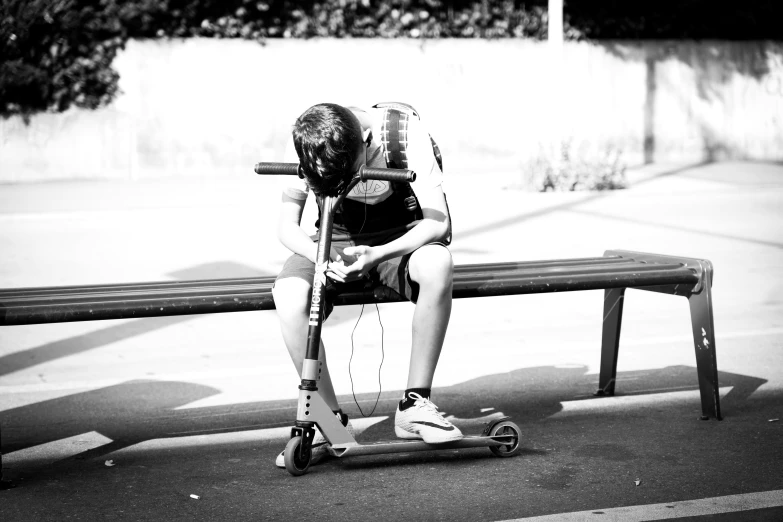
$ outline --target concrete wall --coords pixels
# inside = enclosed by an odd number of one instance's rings
[[[35,116],[29,126],[17,118],[0,121],[0,181],[10,182],[76,178],[115,178],[132,179],[167,176],[247,176],[255,161],[279,159],[288,137],[288,126],[307,106],[324,101],[361,105],[387,100],[405,100],[420,109],[444,152],[446,169],[453,171],[514,172],[526,161],[566,140],[581,154],[598,154],[610,147],[621,150],[626,163],[737,158],[783,161],[783,44],[755,42],[637,42],[566,43],[558,56],[545,43],[519,40],[271,40],[265,45],[239,40],[192,39],[169,41],[132,41],[116,61],[122,93],[107,109]]]

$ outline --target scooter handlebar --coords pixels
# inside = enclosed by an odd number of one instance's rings
[[[402,169],[374,168],[362,166],[359,172],[360,181],[375,180],[405,182],[414,182],[416,178],[416,174],[413,170]],[[265,162],[260,162],[256,164],[254,169],[257,174],[266,175],[299,175],[299,164],[295,163]]]
[[[257,174],[266,175],[298,175],[299,164],[295,163],[260,162],[256,164],[254,169]]]
[[[401,169],[373,168],[363,166],[359,172],[360,181],[377,180],[397,182],[414,182],[416,178],[416,174],[413,170]]]

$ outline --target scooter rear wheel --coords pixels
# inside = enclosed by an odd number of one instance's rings
[[[311,449],[306,452],[304,456],[300,456],[299,446],[302,444],[302,436],[295,436],[288,441],[284,453],[284,461],[286,470],[291,474],[295,476],[300,476],[304,474],[308,471],[311,461],[312,451]]]
[[[489,434],[491,436],[502,436],[510,438],[510,443],[497,446],[490,446],[489,448],[492,453],[499,457],[511,457],[517,454],[521,451],[520,440],[520,429],[515,423],[508,421],[502,421],[491,427]]]

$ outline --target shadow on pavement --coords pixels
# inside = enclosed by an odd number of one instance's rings
[[[587,203],[607,197],[613,191],[593,191],[590,195],[582,199],[575,201],[570,201],[556,205],[551,206],[484,224],[473,228],[455,232],[455,243],[459,240],[489,232],[493,232],[506,227],[512,226],[553,213],[566,210],[572,210]],[[650,177],[636,182],[635,186],[651,182],[662,178],[674,176],[708,165],[713,162],[700,162],[650,176]]]
[[[639,225],[667,229],[682,232],[696,233],[702,236],[725,239],[738,242],[764,246],[781,249],[783,247],[783,243],[772,241],[768,241],[742,236],[722,233],[715,230],[708,230],[678,225],[671,225],[647,219],[630,218],[626,215],[620,216],[614,216],[610,214],[594,211],[568,209],[569,212],[580,215],[594,217],[626,223],[631,223]]]
[[[0,357],[0,376],[6,375],[55,360],[85,352],[127,339],[147,334],[170,326],[183,323],[199,317],[195,316],[178,316],[125,320],[116,324],[83,334],[47,343]]]
[[[83,334],[47,343],[0,357],[0,377],[41,364],[102,347],[112,343],[147,334],[171,326],[179,324],[199,318],[198,314],[178,316],[156,317],[126,320]],[[195,266],[167,274],[176,280],[183,281],[205,279],[232,278],[246,278],[267,276],[271,272],[230,261],[220,261]]]
[[[147,440],[292,426],[296,410],[296,400],[272,401],[177,410],[176,408],[220,392],[212,387],[183,382],[139,380],[50,400],[0,412],[0,423],[3,427],[2,453],[6,455],[19,450],[96,431],[111,442],[65,460],[80,460],[98,457]],[[586,374],[587,367],[559,367],[545,366],[489,375],[448,387],[434,389],[433,398],[443,412],[467,434],[478,434],[490,416],[509,415],[519,426],[532,426],[562,411],[564,402],[593,399],[597,376]],[[617,396],[640,396],[677,391],[698,390],[696,368],[684,366],[674,366],[661,369],[619,373]],[[733,387],[722,404],[727,420],[746,409],[748,397],[766,381],[750,376],[719,372],[720,387]],[[393,417],[400,391],[384,392],[374,417],[390,416],[362,433],[359,442],[393,439]],[[682,415],[680,405],[652,404],[658,410],[672,409],[671,417],[677,424],[695,422],[700,406],[697,392],[686,404],[691,414]],[[353,418],[360,416],[352,396],[343,396],[340,401],[345,411]],[[599,422],[613,414],[599,409],[590,413],[591,422]],[[361,394],[356,398],[375,400],[375,394]],[[31,461],[28,472],[32,472],[39,466]],[[527,453],[534,454],[539,450],[526,447]]]

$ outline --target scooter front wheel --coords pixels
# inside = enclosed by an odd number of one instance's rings
[[[302,436],[295,436],[288,441],[284,453],[284,461],[286,470],[291,474],[295,476],[300,476],[305,474],[308,470],[311,462],[312,450],[308,449],[304,455],[300,455],[300,446],[302,443]]]
[[[502,421],[491,427],[489,434],[492,437],[502,437],[508,442],[499,446],[490,446],[489,448],[492,453],[499,457],[511,457],[517,454],[521,451],[520,440],[520,429],[515,423],[508,421]]]

